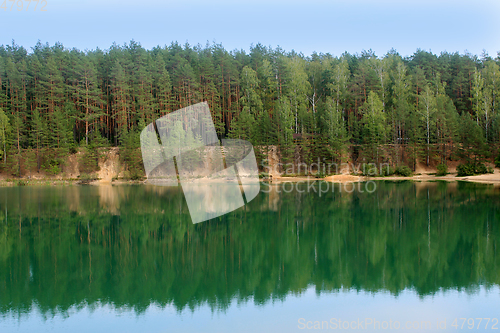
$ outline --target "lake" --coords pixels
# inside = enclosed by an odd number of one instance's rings
[[[223,216],[193,225],[181,188],[142,185],[15,187],[0,188],[0,332],[273,332],[359,330],[371,331],[404,330],[419,332],[491,331],[500,327],[500,187],[464,182],[400,182],[379,181],[354,185],[330,185],[329,191],[319,191],[322,181],[312,185],[261,185],[261,193],[244,207]]]

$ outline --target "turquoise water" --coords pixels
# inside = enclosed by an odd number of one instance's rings
[[[338,185],[320,193],[321,182],[313,186],[263,185],[260,195],[244,207],[227,215],[198,224],[192,224],[181,189],[149,186],[13,187],[0,189],[0,332],[283,332],[316,330],[385,331],[447,331],[480,330],[495,330],[495,318],[500,318],[500,243],[500,190],[494,186],[461,182],[378,182],[354,187]]]

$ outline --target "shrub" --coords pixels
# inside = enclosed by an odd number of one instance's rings
[[[377,176],[378,174],[377,166],[373,163],[367,163],[369,164],[363,163],[361,169],[363,177],[364,176]]]
[[[79,177],[79,183],[82,184],[87,184],[93,181],[98,179],[97,174],[93,173],[81,173]]]
[[[298,177],[305,176],[305,174],[291,173],[284,173],[280,176],[283,177]]]
[[[42,164],[41,168],[48,174],[53,176],[59,174],[62,170],[61,166],[62,162],[60,159],[56,158],[49,158]]]
[[[84,147],[84,152],[79,161],[79,169],[80,173],[92,173],[100,170],[99,163],[99,159],[104,156],[98,149],[107,145],[106,139],[103,138],[98,131],[90,135],[88,145]],[[84,145],[86,141],[82,140],[82,145]]]
[[[363,176],[379,176],[383,177],[392,175],[395,173],[395,169],[391,166],[387,164],[381,164],[379,169],[375,163],[363,163],[361,167],[361,171]]]
[[[436,176],[444,176],[448,174],[448,169],[446,164],[442,163],[437,166],[437,171]]]
[[[488,173],[487,167],[486,167],[484,163],[480,163],[476,165],[475,172],[477,174],[484,174]]]
[[[394,174],[395,172],[394,168],[391,166],[383,166],[385,167],[381,167],[380,172],[380,176],[389,176]]]
[[[144,165],[143,164],[141,150],[139,149],[140,145],[140,133],[137,131],[132,131],[125,134],[120,152],[120,159],[125,165],[127,170],[125,178],[132,180],[142,180],[145,175]],[[193,150],[183,154],[183,167],[184,165],[188,171],[193,171],[197,166],[195,159],[199,152]]]
[[[144,172],[138,168],[130,168],[130,166],[129,165],[129,169],[126,173],[125,171],[125,178],[127,178],[130,180],[143,180],[144,176]]]
[[[467,176],[471,176],[475,174],[475,170],[473,165],[471,164],[459,164],[457,167],[457,175],[458,177]]]
[[[495,159],[495,167],[500,168],[500,153]]]
[[[96,148],[85,148],[85,150],[82,156],[80,157],[79,162],[79,169],[80,173],[91,173],[100,170],[98,162],[99,160],[99,156],[98,149]]]
[[[322,170],[320,170],[316,172],[315,177],[318,178],[325,178],[326,176],[325,172]]]
[[[398,166],[395,171],[395,174],[406,177],[408,177],[412,175],[412,171],[411,170],[409,167],[405,165],[400,165],[402,166]]]
[[[487,167],[487,172],[492,174],[493,172],[494,174],[494,169],[490,166]]]

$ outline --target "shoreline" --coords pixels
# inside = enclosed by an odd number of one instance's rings
[[[325,181],[335,183],[344,183],[370,181],[386,181],[384,180],[397,181],[407,180],[416,181],[445,181],[449,182],[458,181],[464,181],[488,184],[496,184],[500,185],[500,174],[496,168],[494,174],[486,174],[471,176],[456,177],[456,173],[451,173],[445,176],[437,176],[429,174],[420,174],[407,177],[401,176],[369,177],[371,176],[340,175],[336,175],[323,178],[308,177],[304,176],[298,177],[275,177],[272,182],[277,184],[286,182]]]
[[[279,184],[289,182],[306,182],[323,181],[343,184],[347,183],[373,181],[401,181],[406,180],[422,182],[433,181],[445,181],[449,182],[458,181],[465,181],[478,183],[500,185],[500,171],[496,169],[493,174],[486,174],[471,176],[457,177],[455,173],[451,173],[445,176],[436,176],[432,174],[419,174],[408,177],[400,176],[373,177],[367,176],[361,176],[345,174],[329,176],[324,178],[318,178],[310,176],[280,177],[274,177],[270,183],[275,184]],[[146,180],[125,180],[121,179],[112,181],[106,180],[95,180],[87,183],[83,183],[79,180],[74,178],[69,178],[49,179],[51,178],[35,179],[24,178],[14,179],[0,179],[0,187],[25,186],[80,186],[84,185],[99,186],[140,184],[147,185]]]

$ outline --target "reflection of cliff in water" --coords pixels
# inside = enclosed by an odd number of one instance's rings
[[[435,294],[441,290],[475,290],[479,285],[500,285],[500,259],[498,255],[500,201],[497,190],[490,186],[465,183],[395,183],[379,182],[374,194],[355,192],[306,193],[280,191],[278,186],[270,194],[262,193],[242,209],[193,226],[180,188],[145,186],[0,188],[0,312],[28,312],[35,302],[43,312],[64,311],[74,305],[106,303],[143,310],[153,302],[161,305],[172,304],[178,309],[191,308],[207,303],[216,308],[226,308],[230,302],[251,300],[260,303],[284,298],[291,293],[300,294],[312,283],[319,293],[348,289],[376,292],[388,291],[395,295],[408,288],[422,296]]]

